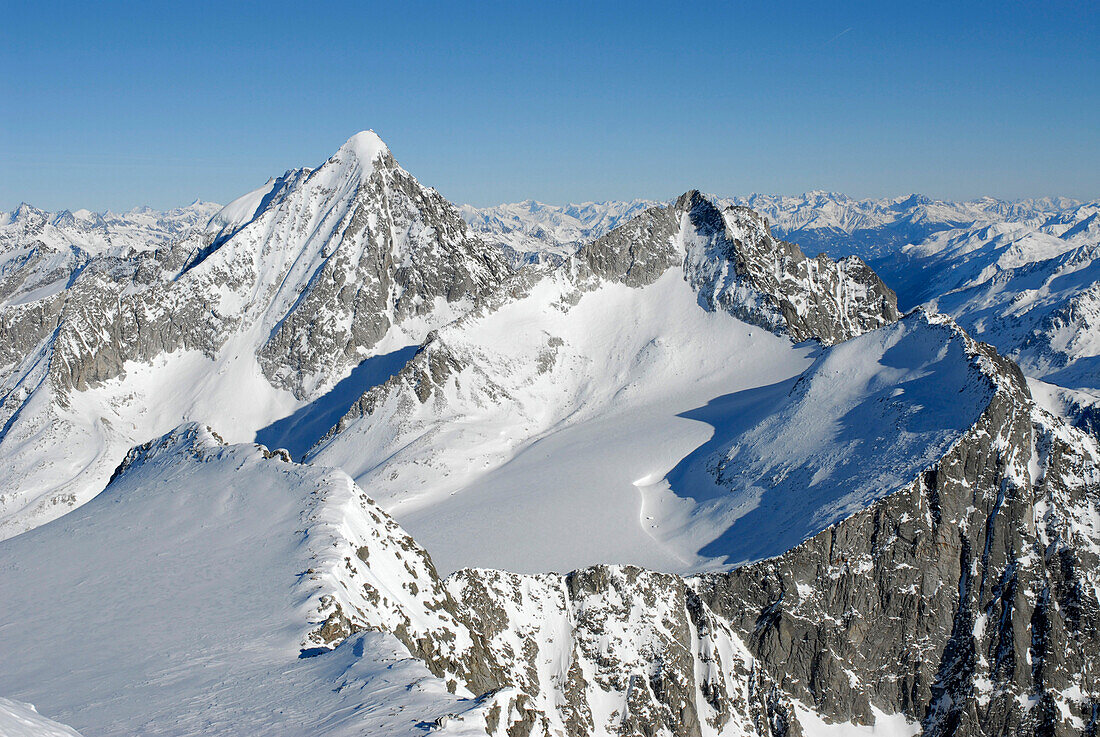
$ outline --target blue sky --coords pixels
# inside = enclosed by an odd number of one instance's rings
[[[374,128],[408,170],[452,200],[482,205],[533,198],[552,203],[597,199],[667,198],[693,187],[721,194],[834,190],[857,196],[898,195],[916,191],[944,198],[1046,196],[1100,197],[1100,13],[1094,3],[493,3],[348,3],[315,1],[302,3],[9,3],[0,19],[0,209],[25,201],[47,208],[173,207],[198,198],[225,202],[291,167],[318,164],[356,130]]]

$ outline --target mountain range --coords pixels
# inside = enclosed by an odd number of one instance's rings
[[[14,734],[639,735],[1094,735],[1100,722],[1100,488],[1093,255],[1100,246],[1099,205],[1067,200],[940,202],[921,197],[856,201],[838,194],[729,198],[688,191],[669,201],[457,207],[403,169],[377,134],[357,133],[318,167],[292,170],[221,208],[203,202],[170,213],[45,213],[26,206],[0,218],[0,698],[0,730]]]

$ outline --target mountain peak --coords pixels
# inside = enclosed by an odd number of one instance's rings
[[[390,152],[383,140],[372,130],[365,130],[355,134],[340,148],[340,152],[350,154],[360,161],[368,164]]]

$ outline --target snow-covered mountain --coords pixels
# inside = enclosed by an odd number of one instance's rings
[[[1018,361],[1031,378],[1053,385],[1051,406],[1085,427],[1100,428],[1100,379],[1093,363],[1100,352],[1100,333],[1097,324],[1095,258],[1100,251],[1100,203],[1083,203],[1063,197],[1009,202],[990,198],[961,202],[935,200],[919,195],[889,199],[854,199],[838,193],[813,192],[798,196],[755,195],[714,198],[720,206],[746,206],[764,217],[777,237],[798,243],[807,253],[822,252],[835,258],[858,254],[896,291],[903,310],[921,305],[950,314],[969,331]],[[464,209],[464,217],[489,240],[500,241],[519,231],[526,234],[525,252],[553,254],[575,250],[571,233],[560,237],[555,229],[543,227],[545,206],[528,208],[521,204],[483,210]],[[618,215],[634,203],[611,202],[586,204],[591,222],[614,226]],[[510,213],[511,221],[498,217],[498,212]],[[554,208],[554,212],[569,211],[575,206]]]
[[[750,195],[746,197],[727,198],[729,202],[751,207],[765,216],[781,236],[802,244],[807,250],[831,253],[857,253],[872,263],[907,244],[917,243],[942,230],[1006,222],[1017,222],[1050,217],[1082,204],[1066,198],[1055,198],[1009,201],[988,197],[967,201],[943,201],[916,194],[896,198],[874,199],[854,199],[838,193],[811,192],[798,196]]]
[[[1100,392],[1100,377],[1089,363],[1100,353],[1100,333],[1094,316],[1100,251],[1100,205],[1086,205],[1043,220],[980,226],[945,231],[919,244],[908,245],[879,266],[908,300],[922,302],[953,316],[974,335],[993,344],[1016,361],[1031,376],[1072,389]]]
[[[400,168],[378,136],[366,131],[352,138],[318,169],[292,173],[229,205],[203,228],[158,248],[95,257],[69,277],[0,307],[0,535],[9,535],[60,514],[98,493],[128,448],[191,418],[222,426],[233,440],[251,440],[261,429],[326,395],[337,418],[344,408],[330,390],[346,379],[352,386],[371,377],[351,372],[367,359],[400,352],[419,343],[430,330],[456,318],[509,271],[502,254],[471,235],[454,207]]]
[[[195,228],[204,228],[221,206],[208,202],[196,201],[187,207],[166,211],[155,211],[149,208],[140,208],[121,214],[80,210],[49,213],[24,204],[10,213],[0,213],[0,304],[13,304],[41,299],[64,288],[91,262],[109,257],[126,258],[138,252],[154,250],[182,237]]]
[[[75,248],[95,256],[110,251],[122,253],[129,249],[143,250],[155,248],[182,236],[194,227],[203,227],[222,207],[218,204],[197,200],[185,207],[160,212],[147,207],[137,208],[124,213],[105,212],[97,213],[82,209],[71,211],[47,212],[23,203],[12,212],[0,213],[0,252],[6,253],[14,249],[29,248],[51,249],[56,251]]]
[[[487,215],[456,208],[401,168],[376,134],[362,132],[316,169],[294,169],[165,239],[127,248],[83,249],[79,266],[13,259],[0,322],[0,608],[0,719],[31,718],[26,702],[84,734],[478,734],[492,737],[950,735],[1065,735],[1095,732],[1100,692],[1100,445],[1044,407],[1066,411],[1073,389],[1040,382],[964,329],[975,305],[986,299],[1002,325],[1000,291],[1025,294],[1025,269],[1051,274],[1027,304],[1054,304],[1087,291],[1089,207],[1075,203],[940,203],[914,198],[873,203],[823,195],[730,203],[691,191],[664,205],[504,206]],[[859,255],[807,257],[787,229],[826,240],[845,232],[867,257],[905,259],[938,279],[932,308],[899,315],[895,293]],[[877,228],[881,234],[925,231],[918,243],[870,249],[859,238]],[[1069,333],[1087,334],[1083,307]],[[7,250],[48,251],[18,240]]]

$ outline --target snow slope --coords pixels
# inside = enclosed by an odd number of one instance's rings
[[[462,366],[434,401],[422,405],[386,399],[375,413],[335,435],[311,454],[313,461],[343,466],[428,548],[443,572],[470,566],[525,571],[566,570],[599,562],[622,563],[679,573],[729,566],[776,555],[911,481],[974,423],[990,399],[989,383],[974,366],[963,334],[920,313],[822,352],[809,345],[795,346],[721,313],[700,312],[675,268],[647,289],[631,290],[611,284],[586,295],[567,313],[544,308],[552,282],[540,284],[527,299],[501,309],[462,332],[442,333],[449,354]],[[539,373],[537,355],[553,354]]]
[[[709,436],[706,426],[676,416],[725,393],[772,383],[800,373],[815,351],[814,345],[799,346],[723,313],[702,310],[679,268],[670,269],[651,286],[639,289],[609,283],[581,296],[574,307],[565,308],[574,286],[563,273],[539,281],[526,296],[477,319],[440,331],[430,349],[454,358],[459,368],[431,403],[406,402],[396,393],[373,415],[353,423],[311,452],[310,460],[344,468],[431,551],[442,572],[472,565],[522,571],[565,570],[599,562],[631,563],[667,570],[689,569],[695,561],[658,546],[641,516],[641,498],[634,481],[653,474],[661,476]]]
[[[2,698],[0,698],[0,735],[7,737],[80,737],[79,733],[72,729],[40,715],[33,705]]]
[[[4,653],[0,690],[77,727],[83,735],[310,734],[423,734],[423,724],[447,713],[473,712],[454,722],[456,734],[484,733],[484,704],[455,696],[390,634],[341,632],[331,653],[322,648],[332,635],[322,624],[342,601],[345,613],[360,608],[370,620],[359,625],[391,630],[401,622],[412,631],[450,621],[432,605],[430,586],[414,594],[405,581],[431,581],[426,556],[339,471],[294,465],[256,445],[226,446],[206,428],[190,424],[132,453],[108,490],[63,518],[0,544],[0,652]],[[366,604],[372,590],[388,603]]]
[[[656,534],[663,544],[734,566],[778,555],[909,483],[944,454],[977,420],[993,398],[994,382],[984,375],[966,335],[950,322],[918,311],[894,324],[827,349],[799,378],[757,390],[724,395],[684,415],[713,426],[713,436],[664,476],[645,486],[643,515],[663,522]]]
[[[782,256],[758,221],[736,207],[721,213],[691,193],[667,211],[653,210],[586,248],[556,269],[530,273],[509,298],[440,329],[401,374],[367,395],[308,458],[346,469],[431,550],[444,572],[470,566],[524,571],[563,570],[596,563],[627,563],[676,573],[718,567],[777,554],[907,482],[971,425],[984,408],[981,382],[973,384],[963,339],[920,316],[828,350],[808,379],[813,400],[786,399],[791,432],[799,434],[818,405],[837,426],[823,420],[814,444],[795,450],[792,438],[751,429],[761,414],[784,410],[783,396],[821,350],[814,344],[794,345],[781,335],[812,312],[822,323],[805,323],[835,341],[865,330],[847,317],[878,303],[865,296],[773,311],[770,289],[790,306],[843,274],[841,263]],[[789,512],[761,525],[753,514],[742,523],[757,526],[758,543],[728,541],[763,489],[733,489],[705,449],[758,431],[761,467],[833,465],[842,471],[819,475],[820,488],[801,506],[790,504],[793,487],[773,489],[767,508],[790,506]],[[929,400],[939,390],[955,394],[978,387],[948,409]],[[880,408],[883,393],[897,389],[899,381],[908,387]],[[855,285],[840,280],[834,292],[855,294]],[[891,445],[890,465],[874,455]],[[843,458],[831,450],[835,442],[851,451]],[[585,277],[588,262],[605,278]],[[757,270],[769,278],[748,281]],[[841,375],[832,384],[819,376]]]

